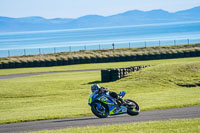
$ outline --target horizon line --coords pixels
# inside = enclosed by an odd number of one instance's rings
[[[89,14],[73,18],[71,17],[67,18],[69,17],[49,17],[49,18],[47,17],[34,15],[32,16],[15,17],[9,16],[0,16],[0,17],[13,18],[17,19],[20,18],[25,18],[38,17],[46,19],[76,19],[81,18],[87,16],[95,16],[108,17],[121,14],[131,11],[136,11],[145,12],[149,12],[153,11],[160,10],[170,13],[176,13],[182,11],[188,10],[200,7],[200,6],[194,6],[196,7],[189,8],[182,10],[175,11],[173,12],[172,10],[172,12],[162,9],[156,9],[148,10],[144,11],[146,10],[141,10],[135,9],[129,10],[122,12],[106,16],[106,15],[93,14]]]

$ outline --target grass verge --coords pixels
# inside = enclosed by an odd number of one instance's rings
[[[72,128],[61,130],[45,130],[37,132],[31,132],[34,133],[86,133],[84,132],[91,133],[103,133],[107,132],[112,133],[133,133],[131,132],[138,133],[167,133],[171,132],[180,133],[199,133],[200,131],[200,118],[195,118],[197,119],[178,119],[165,121],[161,121],[143,122],[134,123],[124,124],[117,124],[102,126],[93,126],[78,128]]]

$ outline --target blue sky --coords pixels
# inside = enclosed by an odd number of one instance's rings
[[[65,18],[75,18],[86,15],[93,14],[105,16],[107,16],[115,14],[124,12],[129,10],[133,10],[135,9],[140,10],[147,11],[155,9],[162,9],[166,10],[170,12],[173,12],[181,10],[188,9],[193,7],[200,6],[200,0],[0,0],[0,16],[17,17],[37,16],[41,16],[47,18],[58,18],[56,17]]]

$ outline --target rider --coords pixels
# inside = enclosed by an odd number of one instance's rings
[[[119,106],[122,106],[120,105],[124,104],[124,102],[122,98],[118,96],[119,95],[115,92],[109,91],[109,89],[107,88],[101,87],[97,84],[95,84],[91,86],[91,89],[92,93],[97,92],[99,94],[103,93],[107,93],[107,91],[109,95],[115,99]]]

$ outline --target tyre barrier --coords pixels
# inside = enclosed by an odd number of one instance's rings
[[[149,67],[149,65],[144,65],[140,66],[133,66],[125,68],[121,68],[109,69],[105,69],[101,70],[101,82],[109,82],[118,80],[125,77],[125,75],[126,75],[131,72],[138,71],[143,68]]]
[[[64,58],[42,59],[22,60],[13,61],[8,58],[9,59],[2,61],[1,59],[0,62],[0,69],[17,68],[39,67],[41,67],[60,66],[65,65],[82,64],[95,63],[102,63],[113,62],[132,61],[152,60],[165,59],[181,58],[192,57],[200,57],[200,49],[194,49],[196,50],[174,51],[168,51],[160,53],[152,53],[144,54],[146,53],[140,54],[126,55],[112,56],[100,57],[102,56],[86,57],[82,57],[78,58],[76,57]]]

